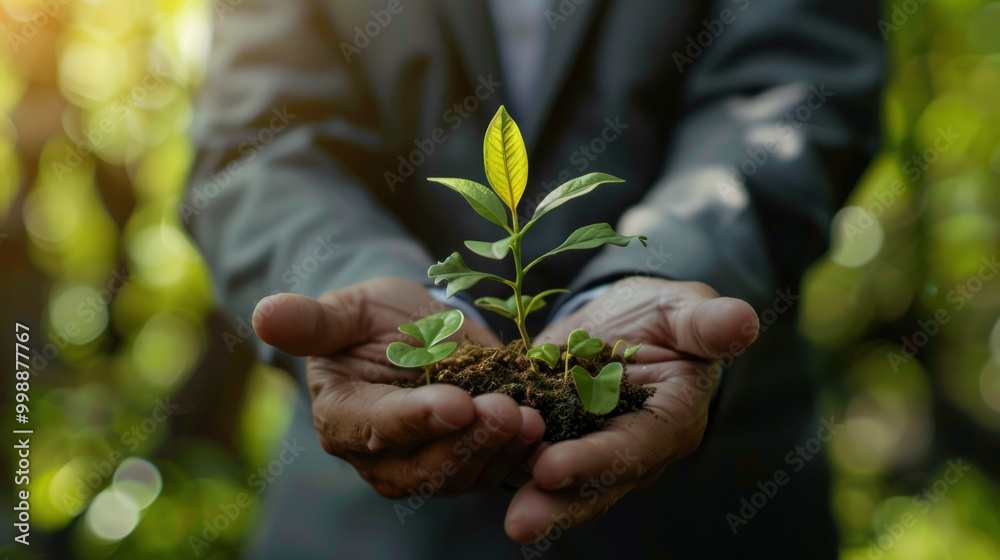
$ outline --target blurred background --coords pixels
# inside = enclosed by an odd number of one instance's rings
[[[191,558],[236,558],[257,513],[257,472],[267,466],[289,422],[295,389],[284,373],[255,363],[248,347],[249,328],[215,312],[206,265],[179,223],[178,206],[193,154],[187,133],[208,50],[212,22],[237,0],[0,0],[0,283],[0,322],[7,333],[17,321],[30,326],[33,370],[29,428],[42,428],[31,439],[32,552],[58,558]],[[1000,3],[981,0],[886,0],[882,26],[893,60],[884,98],[884,148],[835,222],[833,248],[806,276],[798,309],[802,335],[815,345],[814,358],[829,374],[821,400],[823,411],[846,424],[828,448],[834,473],[833,512],[842,532],[842,559],[1000,559],[1000,212]],[[4,430],[13,429],[11,382],[2,385]],[[5,508],[1,542],[12,543],[13,531]],[[206,534],[205,523],[223,513],[228,521]],[[4,546],[3,555],[24,558],[25,547]],[[0,459],[10,467],[17,461],[4,444]],[[11,504],[11,486],[4,484],[0,497]]]

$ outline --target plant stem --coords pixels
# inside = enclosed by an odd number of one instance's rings
[[[426,385],[430,385],[431,383],[431,378],[429,370],[429,366],[425,366]]]
[[[531,347],[531,342],[526,330],[526,317],[527,313],[522,300],[522,288],[524,277],[524,272],[521,265],[521,254],[520,237],[517,237],[512,245],[512,249],[516,272],[516,277],[514,291],[517,313],[517,323],[522,340],[525,346],[525,354]],[[518,227],[516,213],[514,219],[514,228],[516,233]]]
[[[612,351],[612,357],[615,355],[618,345],[626,341],[622,340],[618,340],[615,344]]]
[[[568,348],[566,354],[565,365],[564,382],[568,382],[569,369],[569,365],[571,354],[570,355]]]

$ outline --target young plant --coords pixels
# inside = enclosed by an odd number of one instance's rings
[[[597,338],[592,338],[585,329],[576,329],[570,333],[567,343],[564,380],[568,380],[570,368],[569,369],[570,358],[574,356],[585,359],[589,359],[598,355],[604,347],[603,341]]]
[[[620,387],[624,368],[620,362],[614,361],[605,365],[596,377],[592,377],[590,373],[578,365],[573,367],[572,371],[578,394],[585,409],[590,412],[599,415],[605,415],[614,410],[618,404]]]
[[[609,414],[617,406],[623,369],[622,364],[616,361],[606,364],[595,378],[589,372],[579,365],[569,368],[570,358],[574,356],[585,359],[596,357],[605,348],[602,340],[591,337],[585,329],[576,329],[568,337],[564,379],[565,381],[571,371],[582,404],[587,411],[599,415]],[[638,351],[642,344],[629,347],[626,341],[618,340],[612,348],[612,357],[621,343],[627,345],[623,356],[628,359]]]
[[[437,362],[451,355],[457,347],[457,342],[440,342],[459,330],[464,322],[464,316],[461,311],[455,309],[428,316],[413,323],[400,326],[398,330],[414,338],[421,343],[424,347],[415,347],[402,342],[393,342],[388,347],[386,353],[390,362],[401,367],[424,367]],[[425,370],[427,384],[431,383],[429,370]]]
[[[529,349],[527,353],[528,358],[540,360],[549,365],[549,367],[554,369],[557,366],[561,351],[557,345],[551,343],[547,343],[537,347]]]
[[[525,265],[522,253],[522,240],[527,231],[546,214],[570,200],[588,194],[602,184],[624,182],[618,178],[602,173],[593,173],[568,181],[549,193],[538,205],[529,221],[523,225],[519,223],[517,208],[527,184],[528,172],[527,153],[519,128],[502,105],[489,125],[484,142],[484,166],[491,189],[470,180],[447,178],[429,178],[460,193],[478,214],[503,229],[507,235],[496,241],[466,241],[465,246],[477,255],[501,261],[511,254],[514,266],[513,280],[495,275],[471,270],[457,252],[430,268],[427,274],[437,283],[447,281],[447,296],[472,287],[482,280],[498,282],[511,288],[513,295],[505,301],[499,298],[480,298],[474,303],[479,307],[499,314],[516,322],[526,352],[533,350],[526,328],[526,317],[544,306],[546,297],[568,291],[563,289],[548,290],[533,296],[522,293],[526,273],[545,259],[564,251],[596,248],[608,244],[625,247],[635,238],[645,246],[645,236],[624,236],[617,234],[608,223],[594,224],[577,229],[562,244]],[[552,351],[536,351],[533,357],[548,358]]]
[[[643,345],[640,343],[634,346],[628,346],[628,343],[624,340],[618,340],[615,344],[612,351],[612,355],[615,355],[617,348],[620,344],[625,344],[626,347],[623,354],[625,359],[631,358]]]

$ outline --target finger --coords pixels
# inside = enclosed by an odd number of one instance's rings
[[[562,532],[572,528],[579,528],[593,521],[602,515],[627,492],[626,488],[622,486],[611,487],[591,486],[570,491],[551,492],[539,489],[534,481],[529,481],[516,492],[508,507],[504,524],[507,535],[515,541],[525,544],[540,542],[539,552],[551,547],[551,542],[544,542],[546,538],[553,540],[561,536]]]
[[[538,457],[532,472],[533,478],[540,489],[555,490],[582,485],[594,479],[613,477],[617,482],[641,478],[645,473],[647,464],[657,464],[672,453],[672,447],[667,441],[673,438],[661,433],[649,433],[655,427],[648,425],[653,414],[642,414],[630,419],[629,431],[611,427],[576,440],[568,440],[554,444]]]
[[[486,394],[475,397],[476,421],[454,435],[430,443],[416,451],[409,466],[396,464],[385,467],[399,471],[413,470],[418,482],[423,481],[428,474],[437,471],[443,471],[448,477],[436,484],[438,493],[445,496],[454,495],[470,489],[490,459],[517,434],[521,426],[521,416],[518,405],[509,397],[497,394]]]
[[[335,455],[355,454],[390,457],[407,455],[410,451],[428,442],[459,431],[472,424],[476,417],[476,407],[467,392],[453,385],[437,384],[411,389],[405,389],[389,385],[365,383],[352,376],[330,375],[323,377],[310,374],[310,385],[314,395],[314,421],[325,449]]]
[[[507,478],[514,469],[521,469],[524,462],[539,444],[545,430],[545,425],[540,413],[533,408],[520,406],[521,426],[517,433],[494,456],[482,470],[472,487],[479,489],[486,489],[496,487]]]
[[[336,297],[325,298],[324,302],[303,295],[284,293],[262,299],[255,308],[252,321],[254,329],[261,340],[289,354],[303,356],[331,354],[345,347],[362,342],[367,334],[362,327],[360,291],[354,288],[347,288],[336,292]]]
[[[759,323],[756,313],[750,305],[741,300],[730,298],[693,298],[672,308],[665,315],[667,332],[673,333],[673,347],[680,351],[707,359],[714,360],[737,354],[748,347],[757,338]]]
[[[528,482],[532,477],[532,470],[538,458],[552,443],[543,441],[539,445],[535,447],[531,454],[519,465],[515,466],[503,482],[506,485],[515,488],[519,488]]]

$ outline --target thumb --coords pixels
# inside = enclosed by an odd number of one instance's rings
[[[303,295],[284,293],[266,297],[259,302],[253,313],[253,327],[260,339],[286,353],[299,356],[325,355],[333,353],[347,346],[362,342],[363,333],[359,300],[349,288],[341,291],[343,296],[323,302]]]
[[[759,320],[753,308],[747,303],[738,299],[721,297],[704,300],[679,309],[675,321],[675,331],[677,350],[704,358],[714,360],[741,352],[756,340],[759,329]]]

